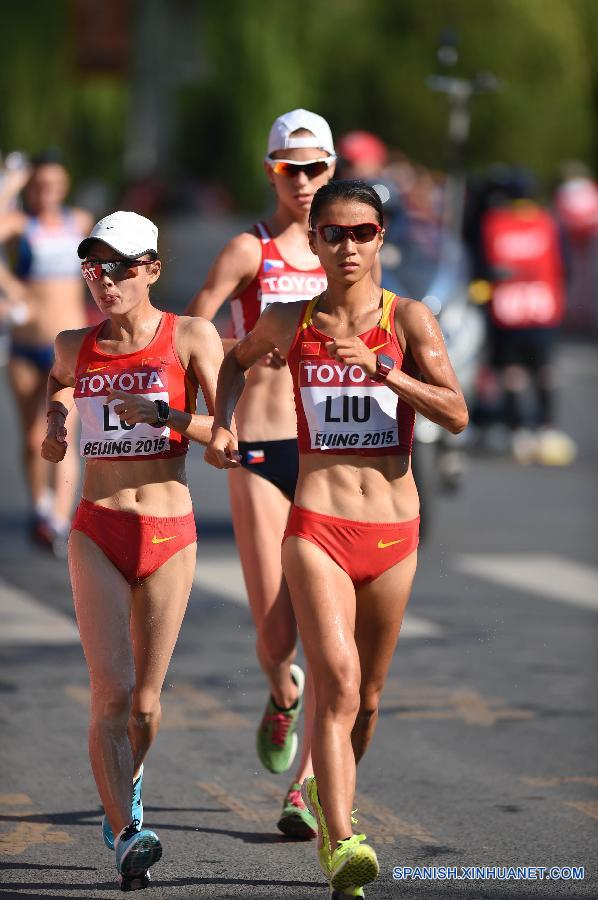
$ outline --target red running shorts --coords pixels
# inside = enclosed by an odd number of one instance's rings
[[[134,513],[110,509],[81,499],[73,520],[72,529],[82,532],[95,543],[132,586],[144,581],[177,552],[197,540],[195,521],[192,512],[184,516],[166,517],[140,516]]]
[[[356,585],[370,582],[407,557],[419,546],[419,518],[399,523],[374,523],[353,521],[321,514],[293,505],[283,539],[293,536],[302,538],[318,546],[341,568],[345,571]]]

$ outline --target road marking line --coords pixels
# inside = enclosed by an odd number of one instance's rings
[[[502,698],[484,696],[469,688],[464,688],[452,691],[431,686],[403,684],[399,679],[389,678],[382,696],[381,708],[384,713],[395,718],[418,720],[454,720],[459,719],[469,725],[484,726],[491,726],[500,720],[528,720],[536,717],[536,713],[530,710],[509,707]]]
[[[369,796],[358,793],[355,799],[355,805],[364,818],[367,816],[376,818],[379,822],[365,828],[368,835],[374,837],[382,843],[396,843],[395,836],[399,836],[411,838],[420,843],[428,845],[436,845],[440,843],[426,828],[416,823],[410,823],[397,816],[389,809],[382,805],[377,803]]]
[[[520,777],[521,782],[535,788],[551,787],[559,787],[566,784],[578,784],[589,785],[593,787],[598,787],[598,777],[592,776],[552,776],[550,777]],[[560,800],[561,806],[571,807],[591,818],[598,820],[598,801]]]
[[[27,794],[0,794],[0,811],[1,809],[4,813],[5,807],[27,805],[32,804],[32,800]]]
[[[253,727],[251,722],[242,715],[226,708],[217,698],[210,694],[199,690],[190,684],[179,683],[162,693],[162,715],[161,730],[221,729],[226,730],[244,729]],[[90,691],[88,686],[71,684],[65,686],[64,691],[72,699],[88,710],[90,703]]]
[[[88,709],[90,706],[90,690],[87,686],[71,684],[64,685],[64,693],[73,700],[82,706]]]
[[[566,776],[564,777],[522,777],[520,780],[524,783],[536,787],[553,787],[568,783],[575,783],[586,784],[594,787],[598,787],[598,777],[590,776]]]
[[[572,807],[590,817],[598,820],[598,801],[585,802],[583,801],[564,801],[563,805]]]
[[[221,599],[244,607],[248,606],[247,595],[241,566],[238,556],[229,554],[212,560],[199,558],[194,577],[194,583],[202,593],[208,593]],[[401,630],[401,639],[436,637],[443,633],[443,629],[433,622],[406,612]]]
[[[21,645],[59,645],[79,643],[79,634],[75,623],[65,615],[39,602],[26,592],[14,587],[4,580],[0,578],[0,645],[8,646]]]
[[[31,846],[37,844],[65,844],[73,842],[73,838],[64,831],[52,831],[52,825],[48,824],[25,822],[19,822],[12,831],[0,834],[0,854],[12,856],[22,854]]]
[[[206,782],[196,782],[201,789],[227,809],[234,813],[244,821],[260,823],[271,823],[273,816],[271,809],[257,809],[255,805],[251,808],[247,806],[235,796],[231,794],[218,784]]]
[[[512,588],[524,590],[557,602],[598,612],[598,569],[592,566],[580,563],[563,556],[534,554],[464,554],[456,556],[453,564],[458,571]]]
[[[399,836],[412,838],[420,843],[438,845],[439,841],[422,826],[416,823],[411,823],[397,816],[389,809],[375,801],[370,796],[356,794],[355,804],[359,812],[359,822],[360,826],[372,840],[378,843],[395,844]],[[254,786],[258,788],[262,793],[270,796],[280,802],[282,798],[281,789],[265,779],[258,779]],[[278,809],[270,813],[270,822],[279,815]]]
[[[163,706],[164,716],[162,727],[170,730],[195,728],[232,730],[252,727],[252,723],[242,715],[226,708],[217,698],[206,692],[197,689],[193,685],[180,682],[163,694]]]
[[[260,778],[252,783],[252,790],[258,793],[242,794],[251,806],[247,805],[217,783],[197,782],[200,788],[224,807],[235,814],[244,821],[265,824],[270,824],[280,816],[279,808],[282,797],[281,789],[265,779]],[[355,802],[360,814],[360,823],[371,839],[379,843],[396,844],[398,837],[407,837],[427,845],[438,845],[439,841],[424,827],[416,823],[410,823],[397,816],[389,809],[366,796],[357,794]],[[277,805],[273,806],[269,799],[276,799]]]

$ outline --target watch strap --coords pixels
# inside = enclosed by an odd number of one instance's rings
[[[157,410],[157,415],[156,420],[149,424],[153,427],[164,427],[167,423],[170,413],[170,409],[169,405],[165,400],[158,399],[154,400]]]
[[[395,366],[395,362],[392,358],[381,355],[377,356],[376,372],[372,379],[378,382],[384,382],[389,374]]]

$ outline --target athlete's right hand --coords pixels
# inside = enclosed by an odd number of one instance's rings
[[[206,462],[220,469],[229,468],[239,468],[241,457],[238,451],[237,440],[235,436],[229,429],[222,427],[218,427],[213,430],[211,439],[205,450],[204,458]]]
[[[50,415],[48,418],[48,426],[47,433],[42,445],[41,452],[42,457],[50,462],[57,463],[63,459],[66,453],[67,447],[67,432],[64,417],[60,415]]]

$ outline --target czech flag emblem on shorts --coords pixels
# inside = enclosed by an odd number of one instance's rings
[[[247,450],[247,464],[251,465],[258,464],[265,462],[265,454],[263,449],[258,449],[254,450]]]

